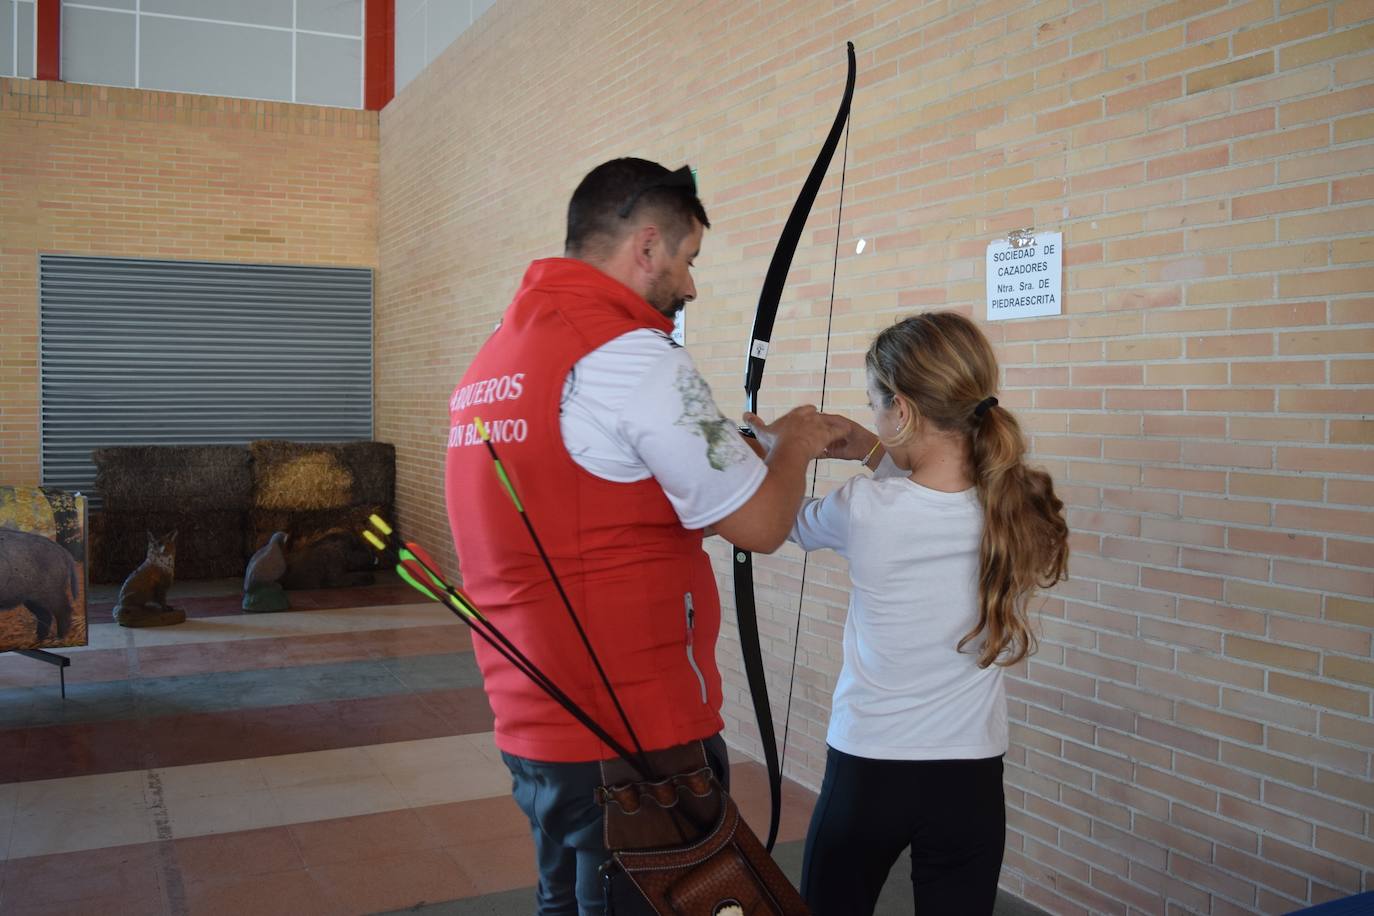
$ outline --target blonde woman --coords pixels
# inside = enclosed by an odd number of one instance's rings
[[[974,914],[993,911],[1005,841],[1002,759],[1009,742],[1002,670],[1034,652],[1035,642],[1026,614],[1034,589],[1049,586],[1066,576],[1068,530],[1049,475],[1024,464],[1025,445],[1017,420],[994,397],[999,372],[991,347],[977,326],[956,312],[938,312],[908,318],[878,334],[867,354],[868,393],[877,434],[851,422],[848,437],[830,447],[829,457],[862,459],[875,474],[856,476],[829,496],[804,503],[790,538],[807,550],[832,548],[848,559],[853,586],[844,635],[844,658],[833,701],[826,770],[806,842],[801,891],[817,916],[871,914],[886,877],[903,849],[911,847],[916,912]]]

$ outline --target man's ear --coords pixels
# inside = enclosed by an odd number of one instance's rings
[[[656,272],[657,256],[662,245],[662,235],[658,227],[651,224],[645,224],[636,229],[633,234],[633,249],[636,267],[650,276]]]

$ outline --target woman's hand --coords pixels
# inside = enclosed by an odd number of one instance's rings
[[[879,440],[876,434],[871,432],[860,424],[842,415],[836,414],[823,414],[836,428],[844,430],[843,435],[830,443],[827,450],[827,457],[845,460],[862,460],[874,454]]]

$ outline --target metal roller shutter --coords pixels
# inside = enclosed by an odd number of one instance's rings
[[[41,467],[43,485],[91,493],[95,472],[90,450],[100,446],[160,444],[242,444],[260,437],[322,442],[370,439],[372,434],[372,271],[363,269],[61,256],[40,254]]]

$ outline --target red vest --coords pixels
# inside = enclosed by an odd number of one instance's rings
[[[466,592],[495,625],[584,710],[626,747],[634,747],[486,450],[473,427],[474,416],[486,423],[505,468],[644,749],[653,751],[720,732],[721,684],[714,651],[721,621],[716,581],[699,531],[685,530],[656,480],[614,484],[577,466],[564,446],[558,419],[564,380],[577,360],[622,334],[642,327],[670,331],[673,323],[628,288],[582,261],[551,259],[533,262],[496,332],[484,344],[452,396],[446,468],[447,507]],[[495,717],[495,744],[508,753],[541,761],[576,762],[610,758],[612,752],[479,637],[474,648]]]

